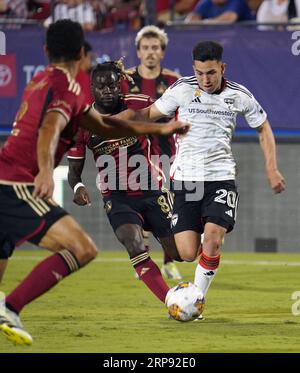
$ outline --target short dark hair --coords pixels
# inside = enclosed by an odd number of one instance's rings
[[[90,43],[86,41],[84,43],[84,54],[86,57],[88,53],[92,51],[92,47]]]
[[[49,58],[50,62],[57,62],[61,61],[66,62],[80,59],[80,51],[84,44],[84,34],[82,28],[80,24],[67,19],[57,21],[49,26],[46,36],[46,45],[48,50]]]
[[[193,60],[204,62],[208,60],[212,60],[220,61],[222,60],[223,48],[219,43],[212,41],[205,41],[197,44],[193,49]]]
[[[100,73],[104,73],[102,72],[107,71],[113,72],[118,76],[118,80],[120,80],[121,79],[122,71],[120,67],[118,67],[117,63],[114,61],[108,61],[101,64],[97,64],[91,73],[91,79],[92,85],[95,80],[96,76]]]

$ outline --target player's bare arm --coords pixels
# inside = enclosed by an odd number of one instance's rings
[[[69,164],[68,179],[69,184],[74,191],[74,187],[79,183],[83,183],[81,177],[85,161],[85,159],[68,159]],[[75,189],[74,194],[73,202],[80,206],[89,205],[91,204],[91,200],[88,192],[85,186],[81,185]]]
[[[268,180],[271,187],[275,194],[280,193],[285,190],[285,179],[281,174],[278,169],[276,157],[276,146],[274,136],[270,125],[267,119],[257,130],[258,130],[260,144],[264,154],[266,170]]]
[[[37,155],[39,171],[34,181],[35,187],[33,194],[34,197],[45,198],[51,198],[53,193],[54,187],[53,173],[54,167],[54,159],[60,134],[67,125],[67,121],[64,115],[56,111],[53,111],[46,114],[45,118],[39,131],[37,146]]]
[[[147,121],[156,121],[162,118],[167,116],[160,112],[159,110],[154,103],[146,108],[139,110],[133,111],[135,110],[129,109],[128,109],[114,116],[114,117],[119,118],[124,120]]]
[[[173,133],[184,134],[188,131],[189,125],[177,121],[163,125],[157,123],[147,122],[144,116],[146,117],[146,113],[142,115],[131,114],[134,116],[134,120],[124,120],[119,117],[104,117],[92,108],[83,117],[80,124],[81,127],[87,129],[91,132],[107,138],[125,137],[135,135],[139,136],[147,134],[159,135],[163,135],[167,136],[173,134]],[[155,120],[150,116],[149,120]]]

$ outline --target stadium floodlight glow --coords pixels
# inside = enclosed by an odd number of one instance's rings
[[[6,36],[4,32],[2,31],[0,31],[0,55],[6,55]]]

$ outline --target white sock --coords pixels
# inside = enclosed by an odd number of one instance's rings
[[[205,296],[211,283],[213,280],[217,272],[217,268],[215,269],[207,269],[198,264],[195,271],[194,283],[200,288],[204,296]]]

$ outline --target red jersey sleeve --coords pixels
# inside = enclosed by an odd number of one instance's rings
[[[127,94],[125,95],[124,96],[124,101],[128,109],[137,110],[139,110],[147,107],[153,104],[154,100],[149,96],[140,94]]]
[[[86,130],[82,129],[81,128],[78,132],[78,133],[75,145],[71,148],[69,150],[67,154],[67,157],[70,159],[85,159],[86,154],[87,136]]]
[[[78,116],[88,110],[89,106],[86,102],[86,99],[81,89],[80,84],[73,79],[66,71],[57,68],[52,71],[50,78],[51,82],[51,89],[52,93],[47,104],[46,113],[54,111],[61,113],[66,119],[69,123],[71,119]]]

